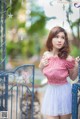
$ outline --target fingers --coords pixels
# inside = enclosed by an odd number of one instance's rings
[[[48,63],[48,59],[42,59],[42,63],[45,67]]]
[[[78,57],[80,56],[76,57],[76,61],[79,62],[80,61],[80,57]]]
[[[42,65],[44,66],[48,65],[48,59],[44,56],[43,55],[41,62]]]

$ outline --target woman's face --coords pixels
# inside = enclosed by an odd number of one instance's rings
[[[53,48],[58,49],[58,50],[62,48],[64,45],[65,40],[65,36],[64,32],[59,32],[52,40],[52,42]]]

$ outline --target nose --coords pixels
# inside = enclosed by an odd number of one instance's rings
[[[58,38],[58,42],[61,42],[61,38]]]

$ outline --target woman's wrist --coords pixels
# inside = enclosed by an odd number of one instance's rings
[[[40,69],[43,69],[44,67],[42,63],[40,63],[39,66]]]

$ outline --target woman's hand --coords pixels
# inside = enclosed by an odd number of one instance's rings
[[[79,56],[75,58],[75,61],[78,63],[80,61],[80,57]]]
[[[49,65],[48,64],[48,58],[44,56],[43,55],[41,62],[43,66]]]
[[[48,58],[47,57],[43,55],[43,56],[40,62],[39,67],[39,68],[43,69],[44,67],[48,65]]]

